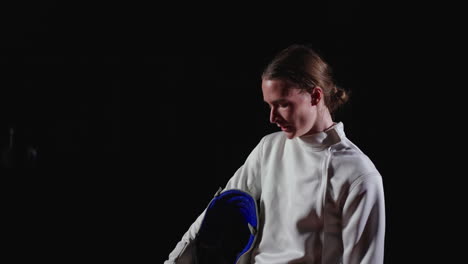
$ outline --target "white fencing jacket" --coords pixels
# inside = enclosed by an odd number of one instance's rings
[[[264,137],[250,154],[244,163],[227,183],[225,190],[234,189],[244,190],[259,202],[259,231],[256,235],[255,243],[250,251],[240,258],[236,263],[275,264],[298,263],[311,263],[378,264],[384,261],[385,211],[384,196],[382,177],[370,159],[345,136],[343,123],[339,122],[326,131],[310,135],[288,139],[283,132],[275,132]],[[164,263],[197,263],[193,248],[206,209],[190,227]]]

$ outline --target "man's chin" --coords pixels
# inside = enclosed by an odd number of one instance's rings
[[[287,138],[289,139],[293,139],[295,137],[295,133],[293,132],[284,132]]]

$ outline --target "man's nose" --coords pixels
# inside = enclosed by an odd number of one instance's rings
[[[278,116],[278,115],[275,108],[273,106],[270,110],[270,122],[272,123],[276,123]]]

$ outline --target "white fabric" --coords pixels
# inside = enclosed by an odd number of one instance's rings
[[[345,136],[343,123],[339,122],[325,132],[289,139],[281,131],[265,136],[250,154],[245,162],[228,182],[225,189],[240,189],[248,192],[256,199],[260,201],[260,231],[249,263],[266,264],[309,263],[363,263],[376,264],[383,263],[384,249],[385,217],[384,195],[382,177],[369,158]],[[164,264],[181,263],[174,260],[183,253],[182,246],[195,238],[203,213],[190,228]]]

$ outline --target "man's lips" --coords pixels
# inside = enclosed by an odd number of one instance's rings
[[[281,128],[282,131],[290,131],[292,127],[287,125],[277,124],[277,126]]]

